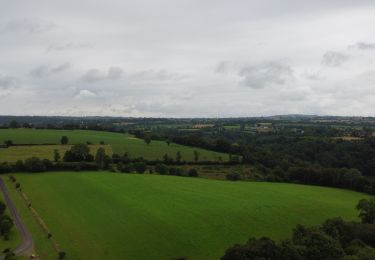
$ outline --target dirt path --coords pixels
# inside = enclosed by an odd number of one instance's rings
[[[19,214],[18,213],[14,204],[10,197],[10,196],[4,182],[0,176],[0,189],[2,192],[4,196],[5,203],[6,203],[12,218],[16,226],[21,237],[22,242],[21,243],[13,252],[17,255],[22,255],[31,254],[33,247],[33,243],[31,235],[28,231]]]

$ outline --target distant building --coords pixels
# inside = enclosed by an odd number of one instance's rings
[[[257,123],[255,124],[256,132],[259,133],[272,133],[274,129],[273,128],[273,124],[271,123]]]

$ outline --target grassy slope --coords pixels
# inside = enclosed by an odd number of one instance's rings
[[[54,151],[56,148],[59,152],[61,157],[63,157],[64,153],[71,148],[71,145],[38,145],[34,146],[13,146],[6,149],[0,149],[0,162],[15,162],[18,160],[24,160],[33,156],[53,160]],[[110,145],[89,145],[91,154],[95,155],[98,148],[102,147],[106,150],[106,154],[110,155],[112,154],[112,150]]]
[[[190,259],[218,259],[227,247],[237,242],[244,242],[251,236],[267,235],[276,238],[282,238],[290,234],[291,229],[298,223],[310,225],[317,224],[330,217],[341,216],[347,219],[356,219],[355,203],[366,195],[344,190],[289,184],[230,182],[167,176],[137,175],[106,173],[77,173],[17,174],[16,177],[51,230],[54,236],[72,259],[168,259],[184,256]],[[38,239],[37,243],[44,243]]]
[[[200,152],[200,160],[216,160],[220,155],[223,160],[228,160],[228,155],[197,148],[190,147],[171,143],[169,147],[164,141],[152,141],[150,145],[146,145],[144,141],[125,134],[98,131],[78,130],[46,130],[24,129],[0,129],[0,144],[9,139],[16,143],[38,144],[47,143],[52,143],[59,144],[62,135],[68,136],[70,144],[85,143],[88,141],[96,144],[103,140],[106,144],[110,144],[114,153],[124,154],[122,153],[127,152],[133,157],[139,157],[141,156],[147,159],[162,159],[163,155],[166,153],[174,158],[177,151],[181,152],[183,160],[193,160],[193,151],[196,150]]]

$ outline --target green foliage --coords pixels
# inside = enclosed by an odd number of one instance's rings
[[[155,171],[161,175],[166,175],[170,172],[169,171],[168,167],[164,164],[157,164],[155,167]]]
[[[7,147],[9,147],[13,145],[13,141],[11,140],[5,140],[4,143]]]
[[[375,250],[374,246],[375,234],[375,224],[362,224],[354,222],[345,222],[340,218],[326,220],[323,225],[308,228],[300,224],[293,230],[292,239],[287,239],[277,242],[269,238],[264,237],[259,239],[250,239],[246,244],[242,245],[237,244],[227,250],[221,260],[242,260],[255,259],[282,260],[314,260],[318,259],[325,260],[343,259],[348,260],[353,260],[357,259],[366,260],[370,260],[375,259]],[[370,226],[370,231],[366,231]]]
[[[374,224],[375,222],[375,199],[361,199],[357,205],[357,209],[359,210],[359,217],[361,218],[362,222],[362,223],[369,224]]]
[[[0,202],[0,216],[3,215],[6,209],[6,207],[5,202],[4,204],[1,200]]]
[[[195,168],[191,168],[190,170],[189,168],[188,175],[190,177],[198,177],[198,172]]]
[[[9,235],[12,228],[14,224],[13,223],[12,219],[8,216],[3,214],[4,215],[0,215],[0,235],[4,237],[5,240],[7,240],[9,239]]]
[[[152,139],[151,140],[151,135],[150,134],[146,134],[144,137],[144,141],[148,146],[150,144]]]
[[[57,162],[59,161],[61,157],[59,152],[56,148],[54,151],[54,155],[53,158],[54,156],[54,161]]]
[[[68,144],[69,140],[67,136],[62,136],[60,142],[63,146],[64,145]]]
[[[73,145],[70,150],[66,151],[65,155],[64,156],[64,161],[67,162],[75,162],[86,161],[90,162],[94,160],[93,156],[90,153],[90,149],[88,145],[86,144],[76,144],[78,145]]]
[[[45,162],[47,161],[40,160],[42,159],[36,157],[32,157],[25,160],[24,165],[25,170],[29,172],[43,172],[47,170],[47,165],[45,165]]]

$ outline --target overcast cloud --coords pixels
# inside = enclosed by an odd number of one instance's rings
[[[239,0],[235,1],[213,0],[180,0],[118,1],[78,0],[50,1],[0,0],[0,114],[29,115],[66,115],[85,116],[90,115],[176,117],[197,117],[263,116],[277,114],[289,114],[352,115],[375,116],[375,19],[375,0]]]

